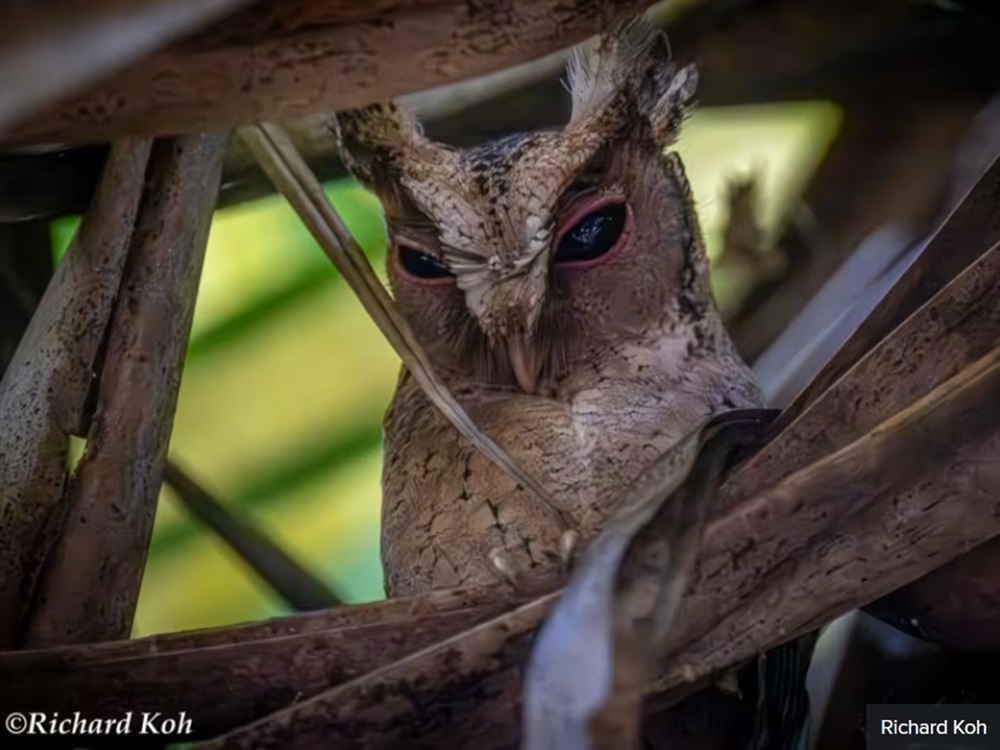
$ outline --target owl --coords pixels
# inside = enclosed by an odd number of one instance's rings
[[[552,503],[544,502],[475,450],[430,402],[405,369],[385,419],[381,549],[387,595],[400,596],[508,579],[526,590],[548,587],[559,574],[568,521],[583,545],[599,531],[639,472],[709,416],[728,408],[761,406],[761,389],[734,349],[711,295],[707,260],[692,195],[679,155],[667,151],[676,138],[695,87],[696,71],[672,64],[666,40],[645,17],[622,26],[572,57],[567,71],[572,113],[562,130],[518,134],[464,150],[428,140],[412,114],[390,103],[337,114],[333,126],[347,169],[382,201],[388,233],[388,274],[394,299],[440,375],[475,423],[548,490]]]

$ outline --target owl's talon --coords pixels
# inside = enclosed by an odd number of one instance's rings
[[[489,559],[492,566],[501,578],[511,585],[516,587],[518,583],[518,579],[517,572],[503,548],[493,548],[489,554]]]
[[[560,551],[562,564],[565,571],[571,570],[574,563],[580,536],[576,530],[568,529],[561,534],[560,541]]]

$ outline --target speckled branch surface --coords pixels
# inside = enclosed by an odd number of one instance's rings
[[[135,223],[151,144],[147,139],[122,140],[113,147],[92,206],[50,284],[0,384],[0,549],[0,648],[14,645],[19,624],[28,606],[40,566],[50,546],[54,520],[58,518],[67,463],[68,438],[85,430],[86,403],[101,344],[108,326]]]
[[[174,0],[35,0],[29,3],[7,3],[0,7],[0,132],[62,96],[72,94],[131,63],[145,54],[162,46],[241,6],[247,5],[252,0],[187,0],[181,4]]]
[[[372,3],[318,0],[267,1],[257,3],[239,15],[134,64],[88,91],[41,111],[2,138],[6,143],[99,143],[117,134],[163,134],[217,130],[259,120],[284,120],[358,106],[498,70],[573,45],[598,32],[613,15],[635,15],[652,3],[648,0],[385,0]]]
[[[226,135],[197,135],[156,141],[153,145],[145,189],[111,321],[94,414],[87,433],[87,447],[66,492],[66,518],[60,536],[46,559],[24,638],[26,644],[78,643],[125,638],[130,633],[158,498],[209,229],[217,194]]]

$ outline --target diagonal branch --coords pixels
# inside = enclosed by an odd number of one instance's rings
[[[317,241],[343,276],[403,362],[434,404],[469,442],[499,466],[517,482],[530,489],[562,520],[565,530],[574,528],[571,519],[557,507],[545,489],[516,463],[491,438],[480,431],[437,374],[419,342],[379,280],[364,254],[330,203],[322,187],[283,130],[277,124],[243,126],[238,132],[280,192],[284,194]]]
[[[682,616],[684,626],[657,684],[660,689],[673,688],[675,697],[689,691],[683,686],[694,677],[705,676],[792,639],[892,591],[1000,533],[1000,422],[1000,347],[856,441],[764,491],[709,527],[699,563],[701,574]]]
[[[785,411],[775,427],[782,428],[788,425],[822,394],[826,394],[829,388],[857,361],[927,300],[941,289],[1000,239],[1000,222],[996,220],[997,208],[1000,203],[1000,154],[992,163],[927,243],[921,253],[861,325]]]

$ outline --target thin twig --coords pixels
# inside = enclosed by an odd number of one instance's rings
[[[168,458],[164,468],[164,479],[187,509],[221,538],[270,586],[297,611],[314,611],[340,606],[343,602],[320,580],[294,560],[260,529],[233,514],[175,463]]]

